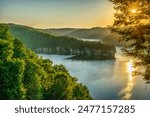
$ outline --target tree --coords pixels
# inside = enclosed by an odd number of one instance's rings
[[[25,99],[25,95],[26,91],[24,87],[23,80],[24,75],[23,77],[23,75],[25,67],[25,65],[24,61],[23,61],[19,59],[13,59],[13,60],[6,62],[4,62],[4,63],[0,65],[0,92],[1,96],[0,94],[0,99]]]
[[[19,59],[12,59],[13,54],[14,54],[13,50],[14,46],[13,45],[13,37],[11,36],[7,27],[3,25],[0,25],[0,95],[0,99],[24,99],[25,97],[25,90],[24,86],[22,82],[23,78],[24,68],[25,66],[24,61],[23,61]]]
[[[9,31],[9,28],[2,24],[0,24],[0,39],[5,40],[12,40],[13,38]]]
[[[127,44],[123,49],[123,51],[126,55],[136,59],[135,64],[134,62],[134,67],[144,67],[144,72],[135,71],[135,75],[143,75],[143,76],[147,83],[150,83],[150,1],[148,0],[108,0],[114,4],[114,8],[116,11],[115,15],[114,13],[115,20],[113,26],[111,27],[112,31],[118,33],[120,36],[121,34],[121,41],[127,42]]]
[[[23,83],[25,87],[26,91],[26,99],[34,99],[34,100],[38,99],[42,99],[42,90],[41,79],[43,74],[41,72],[40,66],[37,64],[36,63],[34,60],[27,60],[26,63],[26,65],[24,73],[24,78]]]
[[[83,86],[80,82],[79,84],[76,84],[73,90],[73,99],[78,100],[84,100],[82,99],[87,100],[92,99],[89,95],[88,96],[89,92],[87,88],[88,87]]]
[[[13,40],[14,45],[13,52],[14,52],[13,57],[14,58],[26,58],[27,56],[27,51],[26,53],[27,50],[24,46],[22,42],[20,40],[16,39]]]
[[[72,99],[72,88],[74,84],[72,81],[72,78],[68,76],[68,74],[61,72],[57,72],[54,78],[54,81],[49,91],[50,92],[49,99],[60,99],[58,100],[63,99]]]

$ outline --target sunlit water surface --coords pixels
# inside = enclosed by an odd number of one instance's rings
[[[70,74],[73,76],[77,77],[79,81],[80,82],[87,86],[90,92],[91,96],[95,99],[99,100],[100,99],[107,99],[105,100],[112,99],[114,100],[119,99],[150,99],[150,85],[146,85],[143,79],[138,77],[134,77],[133,78],[132,73],[134,69],[132,65],[133,61],[126,58],[119,53],[121,53],[119,49],[117,49],[116,58],[116,60],[113,60],[97,61],[98,60],[92,61],[72,60],[64,59],[69,57],[70,56],[62,55],[51,55],[41,54],[38,56],[43,56],[43,58],[49,59],[53,61],[54,64],[62,64],[68,69]]]

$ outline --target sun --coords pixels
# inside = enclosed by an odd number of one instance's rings
[[[136,9],[132,9],[131,11],[133,14],[136,13]]]

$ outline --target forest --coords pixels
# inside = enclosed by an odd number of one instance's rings
[[[29,49],[27,49],[23,43],[15,37],[9,32],[9,28],[5,25],[4,24],[0,24],[0,82],[0,99],[4,99],[19,100],[52,100],[73,100],[80,100],[82,99],[87,100],[92,99],[86,86],[85,86],[81,83],[78,82],[77,78],[74,77],[70,75],[67,69],[62,65],[53,65],[53,62],[47,59],[43,59],[42,57],[38,57],[34,52]]]
[[[93,42],[80,40],[72,37],[63,36],[59,36],[55,35],[52,33],[46,33],[46,32],[39,29],[37,29],[25,26],[13,24],[7,24],[12,34],[23,42],[26,46],[27,47],[33,50],[34,52],[42,54],[50,54],[69,55],[76,55],[78,58],[100,60],[111,59],[115,59],[115,54],[116,50],[114,46],[103,43],[99,41],[100,42]]]

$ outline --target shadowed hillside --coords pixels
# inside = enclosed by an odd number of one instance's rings
[[[71,37],[63,36],[55,36],[42,31],[37,29],[25,26],[18,25],[12,24],[8,24],[9,27],[11,32],[14,36],[18,38],[29,48],[38,53],[54,54],[69,55],[74,55],[79,56],[76,58],[97,60],[110,59],[114,59],[115,52],[115,48],[113,46],[109,45],[99,42],[92,42],[79,40]]]
[[[119,36],[116,34],[111,33],[111,31],[107,28],[98,27],[94,27],[94,28],[87,29],[69,28],[48,29],[41,30],[46,32],[51,34],[52,34],[52,33],[56,35],[66,36],[82,39],[97,39],[103,41],[105,43],[112,45],[118,46],[122,46],[123,44],[124,43],[120,43],[119,40]]]
[[[55,29],[51,28],[53,29],[41,29],[41,31],[43,31],[47,32],[51,34],[52,32],[54,35],[63,36],[68,35],[80,29],[70,28],[65,28]]]
[[[44,31],[48,32],[52,32],[56,34],[57,35],[66,35],[72,37],[80,38],[91,39],[101,39],[107,35],[110,34],[110,30],[106,29],[108,28],[94,27],[96,28],[87,29],[73,28],[67,28],[53,29],[44,29]]]

